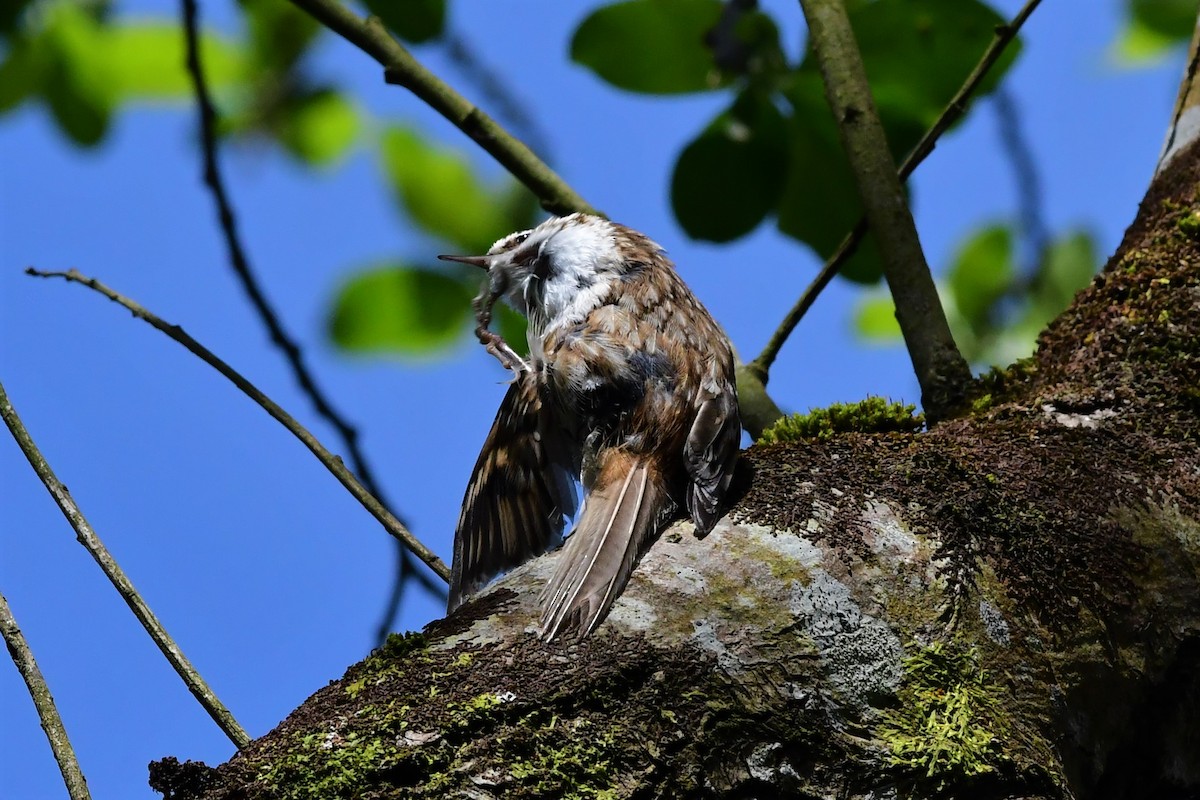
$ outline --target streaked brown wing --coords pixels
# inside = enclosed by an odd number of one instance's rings
[[[564,454],[553,449],[561,437],[551,429],[550,410],[543,405],[534,373],[524,373],[508,389],[477,461],[465,497],[456,529],[448,611],[452,611],[495,576],[553,548],[560,540],[565,516],[574,514],[576,497],[571,467]]]

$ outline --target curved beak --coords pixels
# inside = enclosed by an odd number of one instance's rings
[[[463,263],[479,267],[485,270],[489,270],[492,258],[488,256],[468,256],[446,255],[440,255],[437,257],[441,260],[451,261]]]

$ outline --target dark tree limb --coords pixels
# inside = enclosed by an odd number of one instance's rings
[[[869,87],[860,54],[842,0],[800,0],[808,23],[812,47],[824,79],[826,94],[855,179],[868,223],[879,241],[885,278],[895,303],[896,316],[922,392],[922,406],[931,425],[956,413],[961,407],[971,371],[954,342],[901,185]]]

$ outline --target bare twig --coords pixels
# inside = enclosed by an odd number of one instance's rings
[[[196,0],[182,0],[187,68],[192,82],[200,119],[204,181],[213,197],[231,265],[246,295],[268,331],[271,341],[282,353],[303,393],[310,398],[317,413],[331,425],[343,441],[353,471],[370,492],[384,505],[391,508],[367,461],[361,446],[359,430],[338,412],[307,366],[301,346],[285,329],[279,316],[269,302],[252,268],[238,232],[237,220],[220,168],[218,157],[217,113],[210,94],[201,59]],[[403,592],[403,586],[394,585],[380,624],[377,640],[382,641],[392,627]],[[408,550],[397,541],[397,567],[392,578],[397,584],[420,574]],[[445,597],[445,589],[425,579],[421,585],[435,595]]]
[[[559,176],[524,144],[509,133],[493,119],[418,62],[386,29],[376,17],[362,19],[337,0],[290,0],[296,5],[375,59],[384,69],[387,82],[404,86],[461,130],[491,155],[538,198],[543,208],[552,213],[562,215],[578,211],[599,214]]]
[[[66,488],[56,476],[19,418],[4,389],[0,383],[0,415],[33,468],[77,534],[77,538],[93,557],[194,696],[239,750],[249,743],[250,737],[214,693],[163,627],[89,524]]]
[[[331,453],[307,430],[290,415],[236,371],[184,331],[181,327],[166,322],[134,301],[119,294],[102,283],[86,276],[73,269],[66,272],[47,272],[27,267],[26,274],[43,278],[56,277],[88,287],[127,309],[137,318],[146,322],[180,344],[219,372],[282,424],[308,448],[334,476],[392,536],[399,540],[438,575],[448,581],[449,571],[444,562],[425,546],[371,494],[345,465],[340,457]]]
[[[3,637],[8,650],[24,681],[36,708],[43,729],[48,739],[71,800],[90,800],[91,796],[85,779],[47,684],[3,594],[0,592],[0,633]]]
[[[988,73],[1002,55],[1041,0],[1029,0],[1008,24],[996,28],[993,40],[963,84],[934,123],[905,159],[897,174],[905,181],[934,149],[940,136],[964,115],[974,94]],[[746,368],[759,377],[764,385],[768,382],[770,368],[784,343],[819,295],[837,273],[841,267],[854,253],[868,229],[865,217],[859,220],[853,229],[842,241],[785,317],[760,354]]]

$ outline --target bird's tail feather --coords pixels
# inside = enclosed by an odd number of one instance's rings
[[[550,640],[573,629],[581,637],[589,635],[604,619],[611,605],[624,588],[640,553],[652,538],[670,502],[665,489],[659,482],[657,473],[645,459],[620,451],[610,451],[601,466],[594,487],[588,494],[576,526],[558,558],[557,570],[541,596],[543,638]]]

